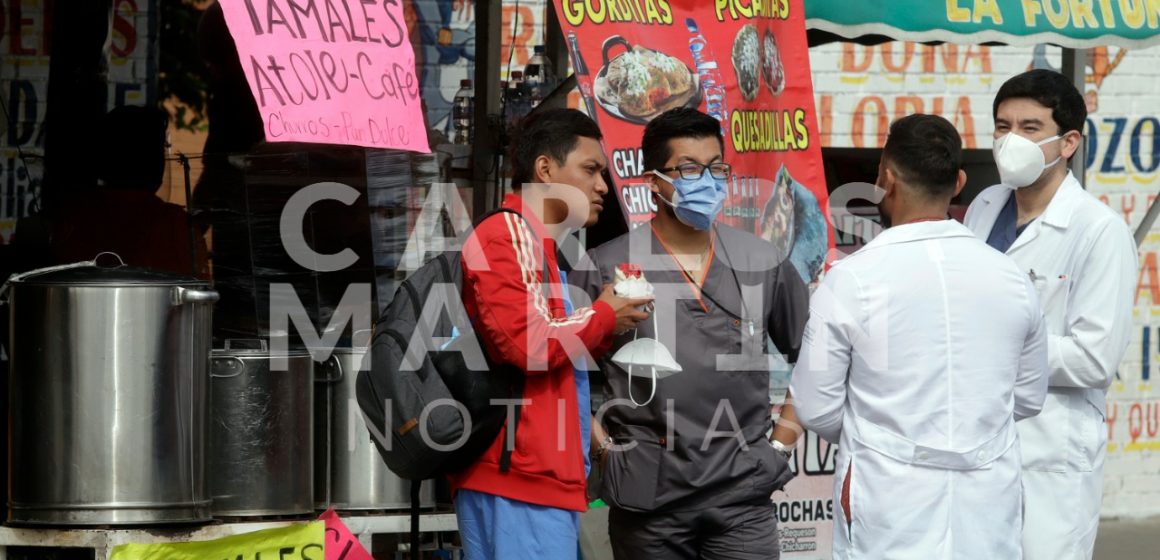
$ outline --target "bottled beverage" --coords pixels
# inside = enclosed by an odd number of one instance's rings
[[[530,109],[526,88],[523,79],[523,71],[513,71],[510,76],[504,98],[506,105],[506,110],[509,124],[514,125],[528,113]]]
[[[705,38],[692,18],[686,18],[686,25],[691,35],[689,43],[691,52],[693,56],[700,85],[706,104],[706,112],[718,120],[721,124],[723,134],[728,137],[727,129],[729,124],[728,111],[726,104],[726,91],[717,62]]]
[[[460,87],[453,100],[452,112],[454,131],[454,144],[468,145],[473,142],[474,110],[474,92],[472,80],[463,78],[460,83]]]
[[[586,107],[588,116],[597,121],[596,106],[591,88],[585,79],[580,79],[580,77],[589,75],[589,70],[581,54],[577,37],[573,31],[569,31],[567,35],[567,41],[569,45],[573,69],[584,102]]]
[[[555,89],[557,82],[554,70],[551,61],[544,55],[545,49],[543,45],[534,46],[534,54],[525,67],[524,72],[524,81],[527,87],[530,108],[535,108]]]
[[[567,35],[567,40],[572,58],[573,71],[578,76],[582,75],[586,76],[589,75],[589,70],[580,52],[577,36],[574,31],[569,31]]]

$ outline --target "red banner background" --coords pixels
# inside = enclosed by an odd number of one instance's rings
[[[795,252],[794,263],[808,283],[819,279],[827,250],[832,247],[826,213],[827,198],[801,0],[776,0],[760,4],[741,0],[559,0],[554,4],[567,40],[585,104],[605,133],[604,146],[626,218],[633,227],[648,222],[656,207],[642,178],[649,170],[643,169],[639,147],[645,124],[663,110],[675,106],[693,106],[721,120],[725,136],[725,160],[733,165],[734,175],[728,182],[728,197],[719,222],[760,235],[788,253]],[[635,52],[648,75],[649,83],[634,97],[658,102],[659,108],[622,93],[619,85],[631,81],[631,72],[616,72],[636,65],[626,63],[626,53]],[[680,73],[691,79],[692,87],[685,87]]]

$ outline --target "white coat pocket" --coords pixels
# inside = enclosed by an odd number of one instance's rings
[[[1072,432],[1074,428],[1071,416],[1071,399],[1069,394],[1049,389],[1043,408],[1039,415],[1017,422],[1024,468],[1031,470],[1049,472],[1069,472],[1069,461],[1075,457]]]
[[[1067,326],[1067,302],[1070,286],[1070,279],[1067,275],[1053,274],[1045,277],[1041,276],[1034,279],[1035,287],[1037,291],[1041,307],[1044,313],[1047,329],[1050,334],[1061,335],[1066,334]]]
[[[1072,423],[1072,436],[1071,447],[1074,453],[1070,466],[1077,472],[1091,472],[1098,461],[1102,450],[1107,446],[1107,430],[1104,415],[1090,400],[1085,394],[1088,390],[1077,390],[1075,394],[1071,395],[1072,403],[1071,419]]]

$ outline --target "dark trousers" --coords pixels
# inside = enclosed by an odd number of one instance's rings
[[[666,560],[775,560],[780,558],[776,513],[772,502],[764,501],[759,504],[742,504],[688,511],[653,513],[636,513],[613,507],[609,515],[609,529],[612,546],[616,560],[636,560],[648,558],[662,558]]]

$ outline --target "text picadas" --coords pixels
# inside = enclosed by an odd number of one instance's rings
[[[790,12],[789,0],[714,0],[717,19],[719,21],[726,21],[726,15],[733,20],[751,19],[755,18],[788,19]]]

